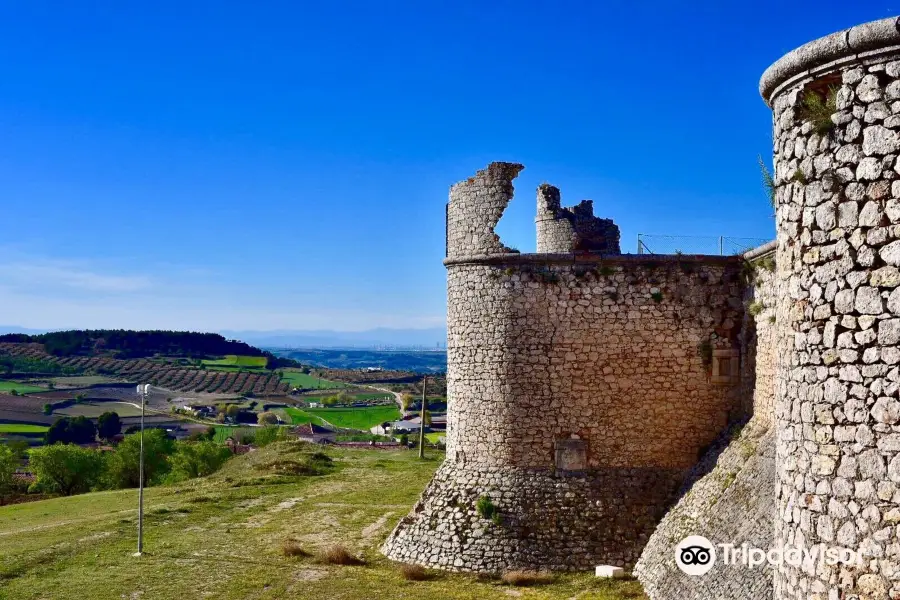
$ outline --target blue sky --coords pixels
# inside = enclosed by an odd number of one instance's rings
[[[448,187],[495,159],[525,163],[514,200],[497,229],[507,244],[534,251],[535,187],[544,180],[560,187],[565,205],[591,197],[598,215],[612,218],[621,226],[623,251],[633,252],[637,233],[772,237],[774,221],[759,182],[756,156],[771,154],[770,114],[756,92],[759,76],[769,64],[802,42],[897,11],[887,2],[540,2],[215,2],[0,2],[0,324],[33,327],[113,327],[195,329],[365,329],[373,327],[429,328],[445,321],[444,208]]]

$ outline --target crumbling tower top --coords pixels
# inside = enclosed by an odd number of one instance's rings
[[[595,217],[593,213],[593,201],[584,199],[579,204],[572,207],[561,207],[559,189],[546,183],[539,186],[537,192],[537,213],[536,220],[538,253],[557,253],[590,252],[605,254],[620,254],[620,234],[619,229],[612,220]]]

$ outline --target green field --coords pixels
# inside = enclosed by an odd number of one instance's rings
[[[268,357],[245,356],[233,355],[226,355],[226,358],[215,360],[203,360],[202,364],[210,366],[237,367],[264,368],[267,365]]]
[[[306,389],[335,389],[349,387],[347,383],[325,380],[299,371],[285,370],[282,378],[282,382],[289,383],[292,387],[296,387]]]
[[[227,438],[237,436],[238,440],[242,435],[252,434],[255,428],[249,427],[244,427],[216,426],[215,429],[216,433],[215,434],[214,440],[220,443],[224,443]]]
[[[426,440],[430,443],[434,444],[438,442],[440,438],[446,438],[446,432],[440,431],[442,432],[428,432],[425,434]]]
[[[136,559],[136,490],[109,491],[0,507],[0,598],[12,600],[122,600],[181,600],[206,597],[221,600],[269,600],[311,598],[326,600],[360,600],[376,598],[470,600],[521,597],[532,600],[639,600],[645,598],[634,580],[599,580],[592,573],[560,574],[553,583],[529,588],[512,588],[493,578],[437,571],[426,581],[403,580],[397,567],[377,550],[397,522],[410,511],[439,464],[440,453],[430,450],[431,460],[420,461],[413,450],[328,449],[337,467],[329,474],[311,477],[276,475],[266,466],[275,461],[299,461],[311,451],[295,443],[278,443],[230,460],[219,473],[176,486],[152,487],[145,490],[144,555]],[[365,566],[341,566],[317,563],[314,558],[285,557],[280,549],[285,540],[297,540],[303,549],[312,553],[338,543],[366,561]]]
[[[41,434],[46,432],[50,428],[46,426],[26,424],[16,424],[0,423],[0,434]]]
[[[140,407],[128,403],[111,401],[112,402],[91,402],[77,403],[64,408],[54,410],[53,415],[72,416],[84,416],[88,418],[96,418],[106,412],[115,412],[121,417],[133,417],[140,416]]]
[[[304,408],[303,412],[319,417],[337,427],[355,429],[367,431],[372,427],[386,421],[392,421],[400,418],[400,410],[395,406],[378,406],[374,407],[344,408]]]
[[[283,411],[293,425],[305,424],[312,422],[318,425],[322,424],[321,418],[312,415],[300,409],[289,407],[278,409]]]
[[[23,394],[46,391],[46,388],[36,386],[17,381],[0,380],[0,392],[9,392],[14,390],[18,393]]]

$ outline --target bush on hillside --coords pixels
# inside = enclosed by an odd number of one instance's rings
[[[197,442],[182,442],[177,444],[175,453],[168,458],[171,470],[166,482],[176,482],[188,479],[207,476],[218,470],[232,455],[231,451],[224,446],[212,441],[199,441]]]
[[[36,476],[35,488],[41,491],[59,493],[67,496],[88,491],[101,480],[103,468],[103,461],[98,451],[71,444],[56,444],[34,449],[30,452],[29,467]]]
[[[115,451],[108,454],[106,461],[106,475],[108,487],[117,488],[127,488],[138,487],[139,483],[140,443],[140,433],[128,435],[118,446]],[[174,441],[162,429],[150,429],[144,431],[144,462],[145,486],[160,482],[170,469],[168,457],[173,454],[175,447]]]

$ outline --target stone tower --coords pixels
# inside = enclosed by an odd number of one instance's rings
[[[382,548],[390,558],[444,569],[495,572],[513,568],[585,569],[603,563],[631,567],[689,469],[739,408],[739,332],[743,315],[739,257],[618,255],[618,229],[612,222],[594,217],[590,203],[563,210],[556,187],[542,185],[538,192],[538,254],[522,254],[505,247],[493,230],[513,195],[513,180],[524,167],[510,163],[493,163],[473,177],[451,187],[447,215],[448,327],[448,426],[446,459],[410,514],[403,518]]]
[[[776,465],[778,478],[775,541],[787,548],[846,547],[863,553],[860,565],[783,565],[775,574],[776,600],[859,598],[873,600],[900,598],[900,409],[900,286],[900,27],[896,17],[854,27],[808,43],[775,62],[761,78],[760,92],[773,111],[777,227],[778,323],[784,334],[777,364],[775,419],[777,434]]]

